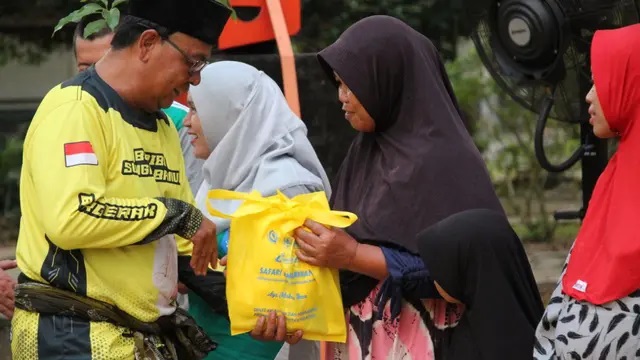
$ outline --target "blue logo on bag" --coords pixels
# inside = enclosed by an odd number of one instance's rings
[[[291,247],[294,242],[293,238],[291,237],[286,237],[284,240],[284,245],[288,247],[289,247],[290,245]]]
[[[276,257],[275,261],[279,263],[286,264],[293,264],[298,263],[298,259],[295,255],[291,257],[287,257],[283,252]]]
[[[279,238],[277,233],[273,230],[270,230],[268,234],[268,240],[273,243],[276,244]]]

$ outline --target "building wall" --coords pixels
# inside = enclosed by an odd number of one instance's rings
[[[14,110],[35,109],[42,98],[52,87],[75,74],[75,64],[71,50],[64,50],[54,52],[42,63],[35,65],[20,64],[15,62],[11,62],[4,66],[0,67],[0,112],[10,110]]]

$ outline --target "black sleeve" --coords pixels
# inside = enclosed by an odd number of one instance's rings
[[[222,272],[214,271],[209,269],[204,277],[196,275],[190,265],[191,256],[178,256],[178,275],[179,281],[205,301],[213,311],[228,318],[228,309],[225,289],[226,283],[226,279]]]

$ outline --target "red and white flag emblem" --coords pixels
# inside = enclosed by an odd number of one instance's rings
[[[98,165],[98,160],[90,142],[88,141],[83,141],[81,142],[77,142],[64,144],[65,162],[65,167],[71,167],[79,165]]]

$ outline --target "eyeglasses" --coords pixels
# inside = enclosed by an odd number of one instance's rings
[[[192,75],[199,73],[205,66],[210,63],[206,60],[199,60],[195,59],[190,56],[173,42],[167,38],[163,39],[168,43],[182,55],[189,66],[189,74]]]

